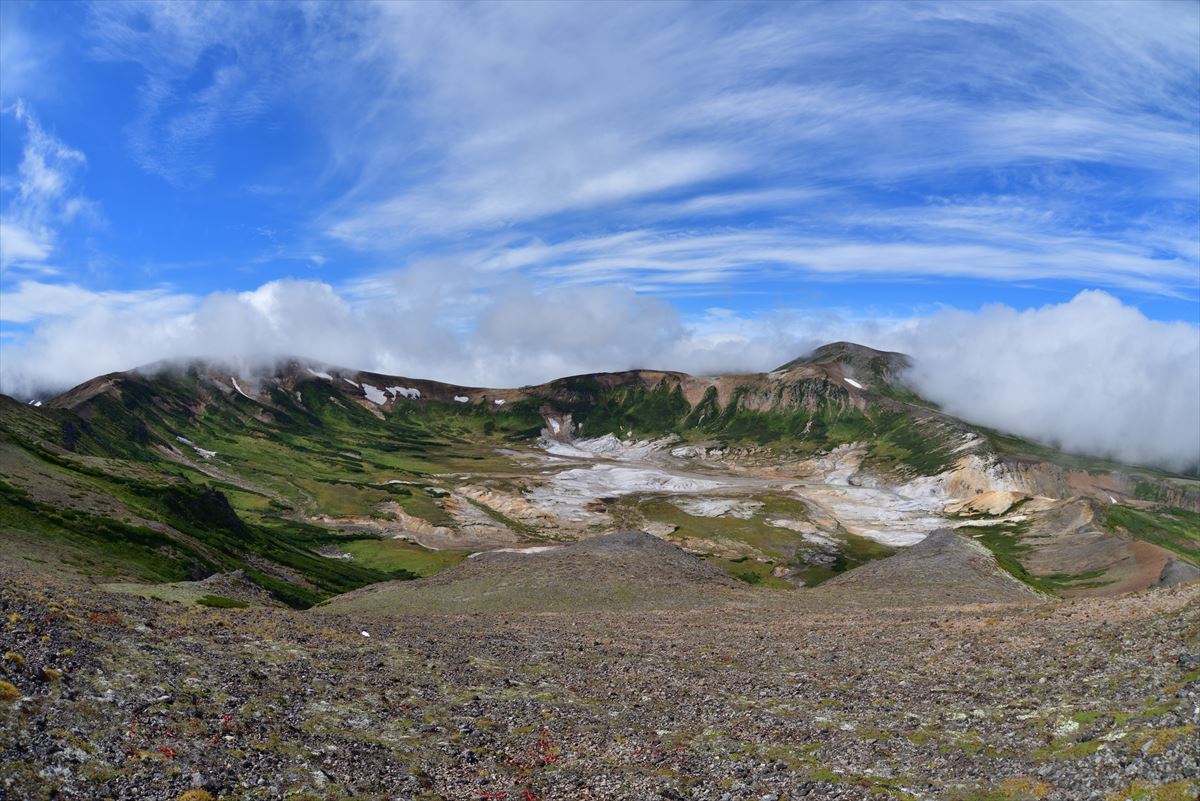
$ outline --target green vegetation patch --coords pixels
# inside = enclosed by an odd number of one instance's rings
[[[1185,779],[1164,784],[1160,784],[1145,780],[1137,779],[1133,783],[1118,790],[1114,790],[1105,797],[1107,801],[1193,801],[1200,796],[1200,779]]]
[[[1076,574],[1061,573],[1038,575],[1029,572],[1022,560],[1034,547],[1024,539],[1030,528],[1030,521],[1020,521],[991,526],[966,526],[958,529],[959,533],[973,537],[990,550],[1001,567],[1015,577],[1038,591],[1052,595],[1064,590],[1093,588],[1103,586],[1110,582],[1102,580],[1105,570],[1092,571]]]
[[[639,380],[608,386],[592,375],[564,379],[554,382],[551,397],[546,400],[560,412],[570,413],[580,435],[592,437],[610,433],[621,435],[646,436],[660,435],[678,431],[691,408],[683,394],[680,381],[674,377],[664,378],[652,388],[647,388]],[[540,414],[538,424],[540,431],[541,421]]]
[[[780,578],[773,575],[773,569],[776,563],[772,561],[764,562],[745,557],[734,559],[725,559],[710,557],[707,561],[724,570],[736,579],[750,585],[778,589],[794,590],[796,586]]]
[[[346,561],[325,559],[309,549],[313,543],[332,536],[328,532],[281,519],[268,520],[253,526],[240,519],[223,494],[206,486],[187,483],[156,483],[127,480],[107,486],[110,493],[121,500],[141,518],[165,522],[167,528],[153,528],[82,510],[40,502],[10,483],[0,480],[0,530],[59,544],[75,555],[66,560],[86,574],[110,577],[125,576],[147,582],[172,582],[196,580],[221,572],[243,569],[251,580],[288,605],[306,607],[332,595],[393,577]],[[293,569],[313,585],[309,588],[280,579],[252,567],[257,558]]]
[[[1100,519],[1104,526],[1113,531],[1123,531],[1137,539],[1153,543],[1169,550],[1200,566],[1200,513],[1178,508],[1161,508],[1152,510],[1136,509],[1123,505],[1111,505],[1104,508]]]
[[[767,525],[762,508],[757,510],[749,520],[728,516],[709,517],[689,515],[674,504],[669,497],[649,497],[636,505],[638,510],[646,519],[676,526],[676,535],[709,540],[716,544],[722,542],[747,544],[767,556],[784,562],[803,541],[799,534],[789,529]],[[802,504],[795,502],[786,506],[779,500],[772,504],[777,510],[774,514],[788,514],[781,509],[788,508],[792,517],[803,519],[807,514]]]
[[[1079,470],[1094,474],[1117,472],[1129,474],[1131,465],[1107,459],[1068,452],[1049,445],[1040,443],[975,424],[975,429],[986,435],[993,448],[999,453],[1020,458],[1031,458],[1055,464],[1070,470]],[[1165,487],[1177,481],[1189,483],[1200,477],[1196,467],[1189,468],[1180,473],[1174,473],[1145,465],[1137,466],[1138,482],[1135,486],[1135,497],[1146,500],[1157,500],[1165,495]]]
[[[848,532],[841,532],[838,537],[841,542],[841,547],[834,561],[827,565],[812,565],[798,572],[798,577],[809,587],[815,586],[848,570],[856,568],[876,559],[881,559],[896,554],[894,548]]]
[[[864,465],[883,471],[914,475],[933,475],[951,468],[956,460],[957,431],[948,429],[938,418],[913,417],[909,412],[876,411],[868,415],[850,404],[844,389],[818,382],[807,381],[796,384],[776,387],[774,396],[766,398],[749,387],[738,387],[723,410],[718,408],[715,391],[707,394],[688,417],[688,423],[697,430],[727,444],[743,443],[770,444],[806,453],[814,453],[852,442],[867,443],[868,450]],[[771,410],[759,410],[765,403]]]
[[[339,542],[339,547],[353,556],[354,561],[366,567],[389,574],[406,573],[414,577],[425,577],[457,564],[467,557],[466,551],[432,550],[402,540],[365,538]]]

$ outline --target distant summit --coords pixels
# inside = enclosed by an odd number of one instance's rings
[[[844,375],[868,386],[885,386],[896,382],[902,373],[913,366],[912,358],[903,353],[878,350],[851,342],[840,341],[821,346],[809,354],[792,360],[778,367],[775,372],[789,371],[808,366],[825,366],[835,364],[841,365]]]

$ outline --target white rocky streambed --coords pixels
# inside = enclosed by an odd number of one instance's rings
[[[599,517],[595,501],[638,493],[675,494],[672,503],[689,515],[709,517],[730,516],[745,519],[753,515],[756,503],[745,496],[773,491],[794,496],[839,522],[849,532],[891,546],[913,546],[935,529],[954,524],[941,513],[948,499],[922,485],[909,494],[904,487],[859,486],[850,484],[862,457],[853,448],[844,448],[811,463],[809,472],[801,481],[740,475],[719,476],[692,455],[692,449],[667,450],[672,441],[623,441],[612,435],[567,443],[548,439],[543,442],[546,481],[526,492],[526,498],[533,505],[571,523],[584,524]]]
[[[935,529],[947,526],[949,522],[941,514],[942,503],[925,498],[914,499],[888,489],[808,483],[789,487],[796,495],[818,506],[837,520],[849,532],[890,546],[909,546],[917,544]]]

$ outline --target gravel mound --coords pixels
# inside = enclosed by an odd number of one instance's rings
[[[484,553],[424,580],[377,584],[331,600],[321,611],[381,614],[442,612],[453,613],[492,610],[523,611],[554,611],[693,608],[727,603],[745,593],[745,587],[718,569],[664,541],[638,530],[604,535],[549,549],[523,553],[507,551]]]
[[[876,561],[842,574],[812,590],[813,595],[832,602],[878,607],[895,607],[974,604],[985,603],[1031,603],[1042,599],[1040,595],[1001,568],[985,547],[948,529],[939,529],[927,536],[925,540],[888,558]]]

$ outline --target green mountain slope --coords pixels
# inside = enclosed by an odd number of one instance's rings
[[[286,604],[301,606],[377,581],[423,575],[462,559],[465,546],[456,548],[453,533],[466,525],[492,544],[570,538],[520,504],[535,472],[517,457],[542,437],[674,438],[676,445],[716,449],[749,466],[795,463],[853,444],[862,451],[861,470],[884,481],[905,482],[959,471],[964,459],[1029,486],[1029,494],[1109,496],[1138,506],[1135,517],[1114,512],[1101,521],[1112,532],[1157,543],[1191,562],[1197,545],[1187,532],[1200,499],[1196,481],[1148,470],[1032,456],[1045,448],[975,427],[943,414],[902,384],[907,357],[838,342],[765,374],[705,377],[649,370],[577,376],[519,389],[482,389],[291,362],[245,376],[215,364],[166,365],[98,377],[35,408],[0,395],[0,531],[11,554],[35,564],[62,564],[97,581],[178,582],[236,570]],[[774,560],[790,558],[801,535],[734,519],[688,517],[656,497],[611,506],[617,523],[638,519],[638,503],[694,539],[739,536]],[[815,581],[891,550],[859,547],[861,553],[804,574]],[[724,555],[727,569],[755,581],[776,581],[763,567]],[[392,538],[398,529],[427,531],[438,552]],[[780,503],[766,497],[767,511]]]

